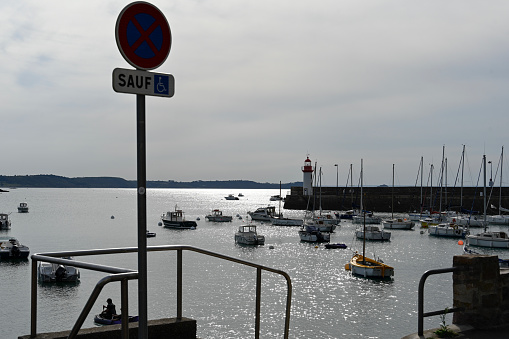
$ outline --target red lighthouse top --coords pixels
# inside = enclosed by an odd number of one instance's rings
[[[304,163],[304,167],[303,165],[302,170],[304,172],[313,172],[313,169],[311,165],[311,161],[308,156]]]

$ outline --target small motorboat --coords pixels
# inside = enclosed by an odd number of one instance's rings
[[[342,243],[337,243],[331,244],[330,243],[323,245],[328,249],[346,249],[347,247],[347,245]]]
[[[227,197],[224,198],[227,200],[239,200],[239,198],[234,196],[233,194],[229,194]]]
[[[11,222],[9,219],[9,214],[4,213],[0,213],[0,230],[9,230],[11,227]]]
[[[43,283],[50,282],[78,282],[80,277],[80,271],[75,267],[67,265],[63,265],[54,263],[40,262],[38,266],[38,276],[39,282]],[[72,259],[72,257],[63,257],[63,259]]]
[[[146,233],[147,238],[151,237],[155,237],[156,235],[156,233],[152,232],[151,232],[147,230]]]
[[[18,213],[28,213],[29,211],[28,204],[25,202],[21,202],[18,207]]]
[[[218,209],[215,209],[208,215],[204,217],[209,221],[218,222],[228,222],[232,221],[233,216],[227,216],[222,214],[222,211]]]
[[[108,319],[104,318],[101,314],[97,314],[94,318],[94,322],[98,324],[104,325],[108,325],[121,324],[122,320],[121,319],[121,315],[115,315],[112,319]],[[137,316],[129,316],[129,322],[137,322],[140,318]]]
[[[184,212],[175,205],[175,211],[169,211],[165,213],[167,214],[162,214],[161,220],[165,228],[180,229],[196,229],[197,225],[196,221],[188,220],[185,219]]]
[[[264,245],[265,241],[265,237],[257,233],[256,226],[252,225],[244,225],[240,226],[238,231],[235,235],[235,243],[245,245]]]
[[[12,237],[0,237],[0,259],[27,259],[29,255],[29,248],[26,246],[21,244],[16,238]]]

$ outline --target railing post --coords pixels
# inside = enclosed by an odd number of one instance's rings
[[[37,265],[38,261],[32,259],[31,280],[31,330],[30,337],[34,339],[37,335]]]
[[[128,292],[128,280],[126,279],[122,279],[121,282],[121,319],[122,323],[121,330],[121,335],[122,339],[129,339],[129,315]]]
[[[261,303],[261,268],[257,266],[256,292],[256,310],[255,331],[255,339],[259,339],[260,335],[260,323]]]
[[[183,272],[182,257],[182,249],[178,249],[180,250],[177,250],[177,320],[180,321],[182,320],[182,276]]]

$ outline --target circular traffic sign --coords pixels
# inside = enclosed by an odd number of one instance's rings
[[[166,59],[169,53],[172,39],[169,25],[163,13],[156,7],[148,2],[138,1],[128,5],[122,10],[117,19],[116,26],[116,39],[117,45],[122,55],[129,64],[138,69],[149,70],[159,67]]]

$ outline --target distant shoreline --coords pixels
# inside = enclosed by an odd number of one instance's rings
[[[137,180],[128,180],[116,177],[85,177],[71,178],[54,175],[28,175],[6,176],[0,175],[0,192],[9,192],[4,189],[13,188],[137,188]],[[207,188],[230,189],[279,189],[280,183],[262,183],[246,180],[212,181],[205,181],[179,182],[171,180],[167,181],[151,181],[147,180],[147,188]],[[302,182],[293,182],[289,183],[281,183],[281,189],[289,189],[293,186],[298,186],[302,187]]]

